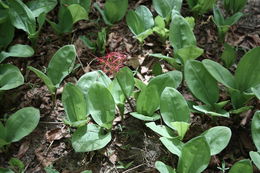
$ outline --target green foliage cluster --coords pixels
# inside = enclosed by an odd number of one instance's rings
[[[201,173],[208,167],[211,157],[218,154],[225,149],[231,140],[232,132],[229,127],[221,126],[212,127],[199,135],[187,141],[184,139],[191,125],[191,112],[199,113],[208,115],[215,119],[219,117],[229,118],[232,114],[237,114],[252,108],[246,104],[254,98],[260,99],[260,46],[249,51],[241,58],[233,75],[228,68],[233,65],[236,54],[234,48],[225,43],[225,50],[221,57],[226,67],[214,61],[207,59],[202,61],[194,60],[205,52],[197,46],[196,38],[193,32],[196,20],[192,17],[185,17],[181,15],[182,0],[153,0],[153,6],[158,15],[154,18],[152,13],[146,6],[142,5],[133,10],[128,10],[128,0],[106,0],[103,9],[98,3],[94,3],[94,7],[99,11],[105,23],[110,26],[123,19],[126,13],[126,22],[130,30],[142,44],[148,36],[155,33],[159,36],[162,42],[169,40],[174,50],[174,57],[170,57],[159,54],[150,55],[165,60],[178,70],[162,73],[162,71],[146,83],[134,77],[133,71],[127,67],[120,68],[112,80],[101,70],[89,72],[81,76],[76,83],[68,83],[64,86],[61,99],[65,111],[64,124],[69,126],[72,133],[71,142],[72,146],[76,152],[88,152],[102,149],[111,142],[113,133],[113,122],[117,115],[121,116],[124,121],[126,106],[131,106],[130,115],[145,122],[146,126],[160,136],[160,141],[170,152],[178,157],[178,162],[174,168],[160,161],[155,162],[156,169],[162,173]],[[80,20],[87,20],[91,4],[91,0],[60,0],[59,3],[57,23],[46,18],[46,14],[56,7],[58,3],[56,0],[33,0],[26,3],[20,0],[0,0],[0,37],[4,29],[9,30],[0,41],[0,63],[9,57],[31,57],[34,53],[33,48],[27,45],[18,44],[9,47],[8,51],[5,51],[13,39],[15,28],[23,30],[28,34],[28,38],[34,43],[37,38],[42,27],[46,20],[57,34],[71,33],[74,24]],[[57,89],[62,85],[62,81],[74,70],[77,55],[75,45],[65,45],[54,54],[49,63],[45,73],[31,66],[27,68],[35,73],[45,84],[52,96],[54,107],[55,105]],[[40,119],[40,111],[30,106],[19,110],[0,123],[0,148],[4,148],[13,142],[17,142],[32,132],[36,127]],[[239,20],[243,14],[239,11],[245,6],[245,1],[224,1],[225,8],[234,15],[225,19],[220,10],[215,5],[215,0],[208,1],[202,0],[187,0],[188,4],[192,12],[196,15],[202,15],[213,8],[214,20],[222,40],[229,27]],[[235,173],[239,172],[252,173],[253,169],[252,161],[260,170],[260,112],[256,110],[251,123],[251,132],[253,141],[257,150],[249,152],[250,159],[240,160],[230,168],[229,173]],[[10,64],[0,64],[0,93],[15,88],[24,83],[24,78],[18,68]],[[106,30],[104,27],[98,34],[97,41],[92,41],[83,35],[81,39],[87,47],[98,52],[105,53],[106,39]],[[181,86],[187,86],[189,90],[197,100],[193,102],[187,101],[177,88]],[[225,86],[231,100],[220,100],[220,93],[219,84]],[[12,159],[9,164],[18,166],[21,173],[25,166],[18,160]],[[46,167],[45,172],[58,172],[51,167]],[[2,172],[10,172],[9,169],[0,168]],[[132,105],[134,99],[136,104]]]

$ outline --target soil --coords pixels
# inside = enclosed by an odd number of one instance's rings
[[[10,58],[5,62],[17,65],[25,77],[25,84],[18,88],[5,92],[0,103],[0,118],[9,115],[21,108],[28,106],[32,106],[39,109],[41,113],[41,119],[39,125],[31,134],[20,141],[12,144],[0,152],[0,167],[7,167],[10,158],[15,157],[23,161],[26,167],[25,173],[43,173],[45,167],[52,165],[58,171],[64,173],[78,173],[85,170],[91,170],[95,173],[153,173],[157,172],[154,166],[155,161],[160,160],[169,165],[176,166],[178,158],[169,152],[161,143],[158,136],[146,127],[142,121],[138,120],[127,114],[124,122],[118,116],[114,123],[112,141],[102,150],[85,153],[78,153],[74,152],[70,141],[71,129],[62,123],[63,118],[65,113],[60,99],[63,86],[68,82],[75,82],[84,73],[103,68],[96,59],[100,54],[92,52],[80,41],[79,36],[85,35],[95,40],[96,33],[106,26],[98,12],[92,7],[89,21],[81,21],[75,25],[73,33],[61,36],[57,36],[49,24],[45,24],[38,40],[35,56],[27,59]],[[256,150],[250,135],[250,123],[253,113],[260,108],[260,101],[255,99],[247,105],[253,105],[254,109],[238,115],[232,115],[229,119],[225,118],[214,119],[207,115],[193,113],[191,127],[183,141],[187,141],[213,126],[221,125],[230,127],[232,131],[232,138],[228,146],[219,154],[213,157],[208,168],[203,172],[208,173],[222,173],[217,167],[221,166],[222,161],[226,162],[226,167],[230,167],[237,161],[249,157],[249,151]],[[161,43],[156,36],[150,36],[142,46],[133,36],[128,28],[125,19],[108,29],[107,52],[121,52],[128,56],[127,66],[134,70],[139,70],[138,77],[146,82],[153,76],[151,69],[154,63],[160,62],[165,71],[174,70],[167,63],[148,56],[151,53],[173,54],[168,43]],[[61,47],[67,44],[76,44],[78,56],[77,62],[83,65],[78,68],[64,80],[57,96],[57,103],[53,110],[51,97],[42,81],[29,71],[26,67],[30,65],[39,69],[44,70],[53,54]],[[250,0],[244,11],[245,15],[236,25],[232,26],[226,37],[226,42],[236,47],[238,51],[237,63],[246,51],[260,45],[260,0]],[[194,32],[197,38],[198,46],[204,49],[205,53],[198,60],[207,58],[221,63],[220,56],[223,50],[223,45],[218,43],[216,28],[212,20],[212,11],[197,18]],[[25,33],[18,30],[16,30],[14,43],[30,44]],[[131,0],[128,8],[133,8],[139,5],[146,5],[155,14],[150,1],[146,0]],[[179,89],[188,99],[194,99],[185,85]],[[182,12],[182,16],[192,16],[185,1]],[[48,14],[48,18],[54,19],[57,14],[57,8]],[[221,99],[229,99],[224,90]],[[130,167],[125,168],[118,168],[129,163]]]

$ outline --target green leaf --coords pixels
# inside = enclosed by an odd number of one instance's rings
[[[16,158],[11,158],[8,162],[8,164],[11,166],[9,167],[18,168],[19,172],[22,172],[23,171],[25,167],[24,163],[20,160]]]
[[[93,83],[98,82],[102,84],[107,88],[110,86],[111,82],[110,78],[103,72],[99,70],[97,71],[89,72],[80,77],[80,78],[77,83],[77,86],[81,88],[86,98],[87,96],[87,94],[90,87]]]
[[[116,104],[120,104],[118,103],[124,104],[125,98],[126,97],[130,97],[134,89],[134,85],[135,83],[133,75],[133,72],[127,67],[123,67],[125,68],[121,68],[119,72],[117,73],[113,82],[110,87],[110,90],[115,100]]]
[[[152,73],[156,76],[163,74],[163,71],[160,63],[158,62],[156,63],[152,66]]]
[[[115,103],[113,97],[108,89],[103,85],[97,82],[90,86],[88,94],[87,105],[89,109],[89,112],[94,120],[99,126],[104,127],[108,129],[111,129],[112,127],[112,123],[115,117]]]
[[[179,66],[177,67],[181,66],[178,64],[181,64],[181,61],[179,59],[175,58],[174,58],[167,56],[164,55],[159,53],[154,53],[156,54],[149,54],[149,56],[150,56],[164,60],[173,66]]]
[[[23,30],[29,34],[34,34],[36,31],[36,21],[34,16],[31,10],[20,0],[14,0],[10,1],[7,1],[8,4],[10,8],[9,9],[9,16],[12,23],[16,28]]]
[[[140,79],[134,78],[135,84],[135,86],[140,90],[144,90],[142,89],[146,88],[146,84],[142,81]]]
[[[254,97],[254,94],[253,93],[247,94],[249,93],[244,92],[234,89],[230,89],[228,90],[231,97],[231,101],[234,108],[237,109],[238,109],[244,106],[244,104],[248,102],[248,101]]]
[[[68,6],[74,4],[78,4],[82,6],[87,12],[88,13],[89,13],[91,4],[91,0],[60,0],[60,3],[64,5],[64,6]]]
[[[226,18],[225,21],[225,25],[231,26],[235,24],[244,14],[240,12],[238,12],[236,13],[230,17]]]
[[[185,75],[186,82],[193,95],[206,104],[212,105],[218,101],[219,95],[219,91],[216,80],[211,76],[201,62],[194,60],[189,60],[185,65],[184,73]]]
[[[167,18],[171,13],[171,12],[173,9],[180,12],[182,5],[182,1],[184,0],[153,0],[153,6],[157,13],[164,18]]]
[[[144,29],[147,30],[153,27],[154,26],[154,22],[152,13],[150,11],[146,6],[142,5],[138,7],[137,7],[135,11],[135,12],[140,18],[140,19],[144,26]]]
[[[40,114],[39,110],[32,107],[28,107],[19,110],[9,117],[7,121],[5,126],[6,130],[6,141],[10,143],[19,141],[19,140],[28,135],[36,128],[40,119]]]
[[[4,23],[0,23],[0,50],[3,48],[7,47],[12,41],[13,40],[14,34],[15,29],[9,20],[5,21]],[[1,55],[0,58],[1,60]]]
[[[229,13],[233,14],[240,11],[244,8],[247,3],[247,0],[224,0],[224,4],[223,4],[226,11],[231,12]]]
[[[177,135],[171,130],[171,129],[166,126],[162,125],[157,125],[153,122],[149,122],[149,123],[144,124],[149,128],[163,137],[170,138],[172,138]]]
[[[236,56],[236,52],[234,48],[230,45],[226,43],[224,43],[224,50],[221,56],[221,58],[225,65],[225,67],[230,68],[233,64],[235,61],[237,54]]]
[[[86,20],[88,17],[87,11],[82,6],[78,4],[73,4],[67,7],[71,14],[73,22],[73,24],[81,20]]]
[[[204,171],[207,167],[210,161],[210,150],[209,146],[204,137],[197,137],[192,139],[183,145],[179,159],[177,168],[177,172],[184,173],[200,173]]]
[[[153,30],[151,29],[149,29],[135,36],[135,38],[137,38],[140,43],[144,43],[143,42],[147,37],[153,33]]]
[[[46,173],[60,173],[55,169],[54,169],[52,165],[48,165],[50,166],[44,168],[44,171],[46,171]]]
[[[32,12],[34,16],[35,17],[41,16],[40,15],[41,13],[45,13],[46,14],[52,10],[54,9],[57,4],[57,0],[32,0],[27,3],[28,8],[32,11]]]
[[[0,172],[3,173],[16,173],[11,170],[12,169],[6,168],[0,168]]]
[[[211,128],[200,135],[200,136],[204,136],[207,142],[210,147],[210,151],[211,155],[215,155],[221,152],[228,144],[231,138],[232,133],[230,129],[230,128],[223,126],[217,126],[212,128]]]
[[[181,155],[181,152],[184,145],[183,141],[182,143],[178,138],[171,138],[161,137],[160,140],[167,149],[173,154],[179,156]]]
[[[145,26],[139,15],[134,11],[133,10],[129,10],[126,16],[126,21],[128,26],[132,33],[136,36],[144,32],[145,30]]]
[[[260,51],[260,47],[257,47],[252,49],[243,56],[240,61],[237,67],[237,69],[235,73],[235,80],[237,89],[244,91],[259,84],[260,84],[260,62],[258,56],[259,58]]]
[[[155,121],[160,119],[160,115],[156,114],[151,115],[147,116],[136,112],[129,113],[132,115],[132,116],[138,119],[145,121]]]
[[[207,59],[206,59],[202,61],[202,62],[207,71],[211,74],[211,76],[215,78],[216,80],[224,85],[229,88],[235,88],[235,82],[234,77],[228,70],[218,63],[214,61]]]
[[[127,10],[128,6],[128,0],[106,0],[104,7],[104,13],[109,22],[113,24],[114,23],[120,21],[124,16]]]
[[[152,85],[151,85],[149,86],[148,86],[142,90],[137,100],[136,105],[137,111],[140,115],[141,114],[148,116],[152,116],[159,106],[160,102],[160,97],[157,91],[157,90],[156,86]]]
[[[214,3],[215,5],[216,0],[187,0],[188,4],[191,9],[191,11],[197,14],[201,14],[205,13],[213,8]]]
[[[73,134],[71,139],[72,141],[72,145],[75,151],[78,152],[87,152],[91,151],[98,150],[104,147],[111,141],[112,137],[110,132],[106,132],[100,127],[94,124],[89,124],[86,126],[84,126],[77,129]]]
[[[200,48],[195,45],[189,45],[187,46],[179,49],[175,52],[182,60],[184,65],[188,60],[190,60],[195,59],[202,55],[204,52],[204,50]]]
[[[260,100],[260,85],[258,85],[256,86],[251,88],[252,91],[259,100]]]
[[[70,83],[68,83],[64,88],[62,95],[62,100],[63,106],[67,116],[67,120],[71,122],[71,123],[87,119],[87,112],[88,112],[87,108],[87,104],[83,93],[80,88]]]
[[[91,50],[95,50],[96,49],[96,45],[94,41],[89,40],[86,36],[79,36],[80,40],[84,43],[85,46]]]
[[[251,159],[258,169],[260,169],[260,153],[258,152],[250,151],[249,154]]]
[[[175,89],[173,88],[168,87],[166,88],[165,88],[161,96],[160,101],[160,109],[163,120],[167,126],[175,130],[176,130],[172,125],[172,123],[177,121],[180,122],[189,122],[190,120],[190,111],[187,103],[183,96]]]
[[[211,105],[199,105],[197,106],[193,105],[193,108],[198,111],[202,113],[211,115],[212,116],[218,116],[225,117],[229,118],[229,113],[226,111],[215,106],[215,107]]]
[[[174,169],[171,167],[167,165],[160,161],[156,161],[155,164],[155,168],[161,173],[176,173],[175,169]]]
[[[177,131],[178,135],[182,141],[182,139],[183,139],[186,133],[190,126],[190,124],[185,122],[172,122],[171,124],[173,128]]]
[[[182,81],[182,73],[180,71],[174,70],[176,71],[171,71],[155,77],[150,80],[148,86],[156,86],[159,96],[162,94],[163,90],[167,87],[178,88]]]
[[[34,51],[33,48],[28,45],[17,44],[12,46],[11,46],[8,51],[9,52],[0,52],[5,56],[1,57],[0,58],[0,63],[4,60],[9,57],[22,57],[22,58],[26,57],[30,57],[34,55]]]
[[[172,21],[170,25],[170,33],[169,37],[171,44],[175,50],[176,50],[192,45],[196,45],[196,39],[194,34],[190,25],[185,19],[185,18],[180,15],[177,14],[173,14],[172,17]]]
[[[248,159],[243,159],[245,160],[241,160],[235,163],[231,168],[229,172],[230,173],[253,173],[253,168],[250,160]]]
[[[70,74],[73,69],[76,57],[77,56],[75,46],[73,45],[66,45],[59,49],[54,55],[49,63],[47,70],[47,75],[51,80],[53,84],[57,87],[59,86],[62,81],[66,76]]]
[[[28,66],[28,69],[32,71],[42,80],[43,80],[43,81],[47,87],[51,94],[55,94],[56,90],[56,88],[53,84],[50,78],[41,71],[31,66]]]
[[[24,80],[23,76],[17,67],[13,65],[9,64],[0,64],[0,91],[3,91],[15,88],[23,84],[24,82]]]
[[[258,151],[260,151],[260,111],[256,111],[258,112],[255,112],[253,119],[252,118],[251,130],[253,141]]]

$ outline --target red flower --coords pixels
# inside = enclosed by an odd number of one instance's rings
[[[102,71],[107,74],[109,75],[113,75],[117,72],[124,66],[124,62],[127,60],[127,56],[124,54],[117,52],[111,52],[106,55],[106,56],[98,58],[97,58],[99,62],[102,66]]]

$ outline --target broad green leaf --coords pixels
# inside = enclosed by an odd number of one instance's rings
[[[251,88],[252,91],[259,100],[260,100],[260,85],[258,85],[256,86]]]
[[[59,49],[54,55],[49,63],[47,70],[47,75],[51,80],[53,84],[57,87],[59,86],[62,81],[66,76],[70,74],[73,69],[76,57],[77,56],[75,46],[73,45],[66,45]]]
[[[163,137],[169,138],[173,138],[175,135],[176,137],[176,135],[173,130],[172,130],[166,126],[164,125],[157,125],[153,122],[149,122],[149,123],[144,124],[149,128]]]
[[[224,26],[225,24],[225,20],[223,15],[220,9],[216,6],[214,6],[213,11],[214,17],[213,18],[213,22],[219,27],[220,26]]]
[[[235,73],[235,80],[237,89],[244,91],[259,84],[260,82],[260,77],[259,72],[260,74],[260,60],[259,62],[260,47],[257,47],[252,49],[243,56],[240,61],[237,67],[237,69]]]
[[[136,112],[129,113],[132,115],[132,116],[138,119],[145,121],[155,121],[160,119],[160,115],[156,114],[151,115],[147,116]]]
[[[165,88],[161,96],[160,101],[160,109],[163,120],[167,126],[175,130],[176,130],[172,125],[171,123],[178,121],[179,122],[189,122],[190,120],[190,111],[187,103],[183,96],[175,89],[173,88],[168,87],[166,88]]]
[[[210,161],[210,150],[209,146],[204,137],[197,137],[192,139],[183,145],[179,159],[177,168],[177,172],[184,173],[200,173],[204,171],[207,167]]]
[[[197,106],[193,105],[193,108],[198,111],[202,113],[211,115],[212,116],[220,116],[229,118],[229,113],[226,111],[222,109],[209,105],[199,105]]]
[[[67,120],[71,122],[76,122],[82,120],[86,120],[87,118],[87,112],[88,112],[87,108],[87,104],[83,93],[80,88],[70,83],[68,83],[64,88],[62,95],[62,100],[63,106],[65,110],[67,116]]]
[[[41,71],[31,66],[29,66],[28,69],[34,72],[39,78],[43,80],[43,81],[47,87],[51,94],[55,94],[56,90],[56,88],[53,84],[50,78]]]
[[[171,12],[173,9],[180,12],[182,5],[182,1],[184,0],[153,0],[153,6],[157,13],[164,18],[167,18],[171,13]]]
[[[144,26],[144,29],[147,30],[153,27],[154,25],[154,21],[153,16],[149,9],[146,6],[142,5],[138,7],[137,7],[135,11],[136,13],[140,18],[140,19]]]
[[[0,55],[0,63],[4,60],[9,57],[30,57],[34,55],[34,51],[33,48],[28,45],[17,44],[12,46],[8,49],[8,52],[3,52],[1,53],[5,56],[1,57]]]
[[[87,152],[91,151],[98,150],[104,147],[111,141],[112,137],[110,132],[106,132],[100,127],[94,124],[88,124],[88,125],[81,127],[78,128],[73,134],[71,139],[72,141],[72,146],[76,152]]]
[[[152,73],[156,76],[163,74],[163,70],[160,63],[158,62],[156,63],[152,66]]]
[[[171,71],[155,77],[150,80],[148,86],[156,86],[159,96],[160,96],[163,91],[166,87],[178,88],[182,81],[182,73],[180,71],[174,70],[176,71]]]
[[[225,25],[231,26],[235,24],[244,14],[240,12],[238,12],[236,13],[230,17],[226,18],[225,21]]]
[[[102,84],[107,88],[109,87],[112,81],[110,79],[106,74],[99,70],[97,71],[95,71],[86,73],[82,76],[80,78],[77,83],[77,86],[80,87],[85,95],[86,98],[87,96],[87,94],[90,87],[93,83],[98,82]]]
[[[167,56],[164,55],[159,53],[154,53],[156,54],[149,54],[149,56],[150,56],[164,60],[173,66],[177,66],[180,67],[181,61],[179,59],[175,58],[174,58]]]
[[[6,168],[0,168],[0,172],[3,173],[16,173],[11,170],[12,169]]]
[[[175,50],[176,50],[192,45],[196,45],[196,39],[194,34],[190,25],[185,19],[185,18],[180,15],[177,14],[173,14],[172,17],[172,21],[170,25],[170,33],[169,37],[171,44]]]
[[[194,60],[189,60],[185,65],[184,73],[185,75],[186,82],[193,95],[206,104],[212,105],[218,101],[219,95],[219,91],[216,80],[211,76],[201,62]]]
[[[260,153],[258,152],[250,151],[250,153],[249,154],[251,159],[258,169],[260,170]]]
[[[235,88],[235,82],[234,77],[228,70],[218,63],[214,61],[207,59],[206,59],[202,61],[204,66],[206,69],[216,80],[224,85],[229,88]]]
[[[248,101],[254,97],[254,94],[252,93],[247,93],[234,89],[229,88],[231,89],[228,90],[231,97],[231,101],[234,108],[237,109],[238,109],[244,106],[244,104],[248,102]]]
[[[125,100],[125,97],[130,97],[133,91],[135,82],[134,80],[133,73],[128,67],[123,67],[125,68],[121,68],[119,72],[117,73],[113,82],[111,86],[111,92],[117,104],[120,103],[122,103],[123,104]]]
[[[221,152],[228,144],[231,138],[232,133],[230,129],[230,128],[223,126],[217,126],[212,128],[211,128],[200,135],[200,136],[204,136],[207,142],[210,147],[210,151],[211,155],[215,155]]]
[[[123,18],[127,10],[128,6],[128,0],[106,0],[104,7],[104,13],[108,21],[113,24],[113,23],[117,22]]]
[[[5,128],[1,121],[0,121],[0,140],[4,140],[6,138],[6,132],[5,131],[7,130]],[[0,142],[0,143],[2,143]],[[1,146],[1,144],[0,145]]]
[[[190,124],[185,122],[172,122],[171,124],[173,128],[177,131],[178,135],[182,141],[182,139],[183,139],[186,133],[190,126]]]
[[[6,130],[6,141],[11,143],[12,142],[16,142],[28,135],[36,128],[40,119],[40,114],[39,110],[32,107],[28,107],[19,110],[9,117],[7,121],[5,126]]]
[[[142,81],[140,79],[134,78],[135,84],[135,86],[140,90],[144,90],[142,89],[146,88],[146,84]]]
[[[260,151],[260,111],[256,111],[258,112],[255,112],[253,119],[252,118],[251,130],[253,141],[258,151]]]
[[[230,45],[226,43],[224,43],[224,50],[221,56],[221,58],[225,65],[225,67],[230,68],[233,64],[236,58],[236,52],[234,48]]]
[[[184,143],[177,138],[171,138],[161,137],[160,140],[167,149],[173,154],[179,156],[181,155],[181,151],[184,145]]]
[[[23,30],[29,34],[34,34],[36,31],[36,21],[34,16],[31,10],[20,0],[10,0],[12,1],[8,1],[9,9],[9,16],[12,23],[16,28]]]
[[[151,29],[147,29],[149,30],[146,30],[143,32],[135,36],[135,38],[139,40],[139,42],[143,43],[143,42],[147,37],[153,33],[153,30]]]
[[[133,34],[137,36],[138,35],[144,32],[145,30],[145,26],[140,17],[135,11],[131,10],[129,10],[126,16],[126,21],[129,28]]]
[[[3,48],[7,47],[12,41],[13,40],[14,34],[15,29],[9,20],[5,21],[4,23],[0,23],[0,50]],[[1,60],[1,56],[0,58]]]
[[[197,14],[201,14],[205,13],[213,8],[214,3],[215,5],[216,0],[187,0],[189,6],[192,12],[195,12]]]
[[[192,29],[193,30],[194,30],[195,24],[195,18],[193,17],[185,17],[185,19],[189,24]]]
[[[184,65],[188,60],[190,60],[195,59],[202,55],[204,51],[204,50],[200,48],[195,45],[189,45],[187,46],[186,46],[177,50],[176,53],[180,58],[181,56],[181,58],[183,62]]]
[[[171,167],[167,165],[160,161],[156,161],[155,164],[155,168],[161,173],[176,173],[175,169],[174,169]]]
[[[66,6],[68,6],[74,4],[78,4],[82,6],[87,12],[88,14],[90,9],[91,4],[91,0],[60,0],[60,3]]]
[[[13,65],[9,64],[0,64],[0,91],[3,91],[15,88],[23,84],[24,82],[24,80],[23,76],[17,67]]]
[[[86,20],[88,17],[87,11],[80,5],[78,4],[73,4],[67,7],[70,12],[72,16],[73,22],[73,24],[81,20]]]
[[[89,109],[89,112],[94,120],[99,126],[104,127],[108,129],[111,129],[112,127],[112,123],[115,117],[115,103],[113,97],[108,89],[103,85],[97,82],[93,84],[92,84],[89,89],[87,101],[87,105]]]
[[[253,108],[253,106],[245,106],[241,107],[237,109],[231,110],[230,113],[235,114],[239,114],[249,110]]]
[[[233,165],[228,173],[253,173],[253,168],[250,160],[248,159],[243,159],[245,160],[241,160],[237,162]]]
[[[157,90],[156,86],[152,85],[150,86],[148,86],[142,90],[137,100],[136,104],[136,108],[138,113],[141,114],[148,116],[152,116],[159,106],[160,102],[160,97],[157,91]]]
[[[34,17],[38,17],[41,13],[45,13],[46,14],[52,10],[54,9],[57,4],[57,0],[32,0],[27,3],[28,8],[32,11],[32,12],[34,16]]]

